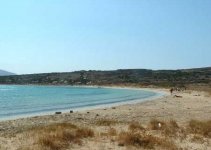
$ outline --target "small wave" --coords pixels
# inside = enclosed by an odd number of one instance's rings
[[[0,89],[0,91],[11,91],[15,89],[13,89]]]

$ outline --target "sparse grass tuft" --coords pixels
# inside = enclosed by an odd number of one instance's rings
[[[128,129],[132,131],[140,130],[144,130],[146,129],[142,126],[141,125],[141,124],[137,122],[133,122],[129,125]]]
[[[202,137],[204,136],[198,135],[194,135],[191,139],[192,142],[196,142],[201,144],[205,142],[204,138]]]
[[[116,136],[117,134],[117,132],[115,128],[110,128],[108,131],[108,135],[111,136]]]
[[[101,119],[101,120],[96,121],[96,125],[101,126],[109,126],[114,125],[118,123],[118,121],[105,119]]]
[[[48,148],[51,150],[58,150],[63,149],[68,147],[70,143],[82,144],[81,143],[81,139],[85,138],[92,137],[94,136],[94,132],[91,129],[87,128],[78,128],[77,126],[70,124],[54,124],[56,125],[51,125],[47,127],[45,127],[38,132],[37,131],[39,130],[36,130],[36,133],[40,133],[38,135],[38,144],[45,148],[47,147]]]
[[[101,131],[100,136],[104,136],[109,137],[116,136],[117,134],[117,130],[114,128],[110,127],[107,132],[102,132]]]
[[[149,128],[152,130],[161,130],[163,134],[164,133],[167,136],[175,136],[179,130],[180,128],[176,121],[175,120],[171,120],[167,122],[160,121],[155,119],[151,120],[149,124]]]
[[[124,146],[128,145],[132,146],[141,147],[148,148],[152,148],[154,147],[154,143],[151,141],[149,137],[145,138],[147,137],[144,137],[138,133],[128,132],[121,132],[118,137],[119,145]]]
[[[191,120],[189,123],[188,128],[190,132],[194,134],[198,134],[202,135],[206,137],[209,137],[210,139],[211,135],[211,120],[207,121],[202,122],[204,121]]]
[[[77,129],[76,133],[76,137],[79,138],[85,138],[90,137],[94,137],[94,134],[93,130],[92,130],[88,128],[80,128],[82,129]]]
[[[177,148],[173,142],[166,139],[164,139],[152,136],[152,135],[141,134],[136,132],[121,132],[118,137],[119,145],[120,146],[130,146],[141,147],[151,149],[155,148],[155,146],[164,148],[170,150],[176,150]]]
[[[149,128],[152,130],[163,130],[161,129],[165,128],[166,124],[165,122],[157,120],[158,119],[152,119],[149,124]]]
[[[179,126],[175,120],[169,120],[171,121],[167,122],[165,126],[164,126],[162,130],[163,130],[163,133],[167,136],[176,136],[176,135],[180,128],[179,127]]]
[[[168,138],[169,139],[165,138],[156,138],[156,141],[155,142],[157,146],[163,148],[161,149],[170,150],[178,150],[178,147],[177,146],[172,140]]]
[[[170,119],[169,125],[174,128],[178,129],[179,127],[179,126],[176,121],[172,119],[171,121]]]

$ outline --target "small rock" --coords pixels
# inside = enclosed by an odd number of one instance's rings
[[[182,96],[176,95],[173,96],[177,98],[182,98]]]
[[[75,119],[82,120],[84,119],[80,117],[79,117]]]
[[[123,147],[125,145],[122,143],[120,143],[117,145]]]
[[[62,114],[62,112],[55,112],[55,114]]]
[[[73,113],[73,110],[70,110],[70,113]]]

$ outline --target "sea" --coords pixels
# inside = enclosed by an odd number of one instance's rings
[[[97,108],[129,103],[145,101],[153,97],[160,96],[160,93],[152,91],[136,89],[118,88],[91,87],[73,86],[45,86],[23,85],[0,85],[0,120],[4,120],[25,117],[29,116],[33,116],[45,114],[52,114],[57,111],[61,111],[79,110]]]

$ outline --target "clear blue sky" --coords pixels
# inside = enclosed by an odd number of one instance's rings
[[[5,0],[0,2],[0,68],[20,74],[30,73],[53,72],[62,72],[78,70],[105,70],[131,68],[166,69],[171,69],[201,67],[211,66],[211,0]]]

